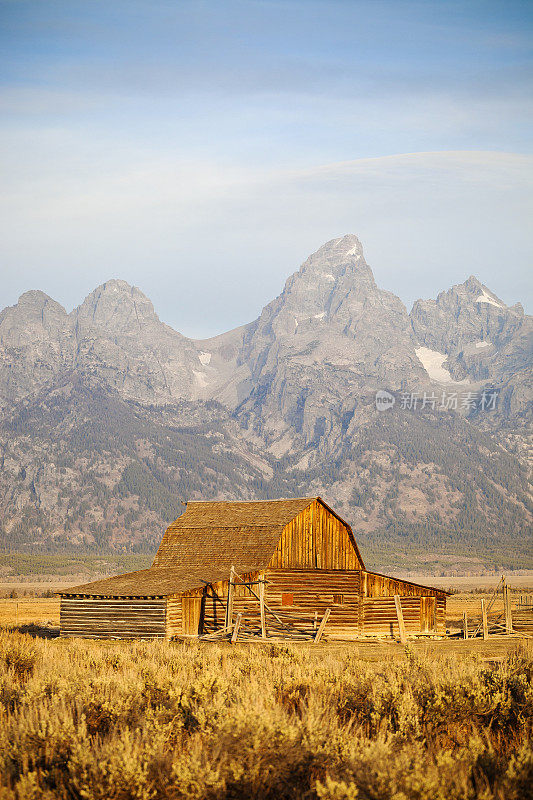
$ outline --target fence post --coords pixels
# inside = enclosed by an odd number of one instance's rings
[[[265,605],[265,580],[264,576],[260,576],[259,590],[258,591],[260,607],[261,634],[262,638],[267,638],[266,618]]]
[[[231,638],[231,644],[235,644],[237,640],[241,623],[242,618],[242,614],[243,613],[239,612],[236,617],[236,621],[235,624]]]
[[[509,586],[506,584],[504,587],[504,602],[505,624],[505,629],[507,634],[513,633],[512,621],[511,606],[511,602],[509,590]]]
[[[463,637],[464,639],[468,639],[468,623],[467,612],[463,610]]]
[[[401,606],[400,596],[395,594],[394,599],[399,629],[400,641],[403,645],[407,643],[407,639],[404,621],[403,612]]]
[[[331,609],[327,608],[324,615],[322,619],[319,627],[314,639],[314,643],[317,644],[319,643],[321,639],[327,622],[331,613]]]
[[[230,570],[230,575],[229,577],[228,590],[226,612],[225,627],[230,628],[232,624],[233,608],[234,581],[234,567],[232,566]]]
[[[488,631],[487,614],[484,600],[482,597],[481,602],[482,625],[483,633],[483,639],[488,639]]]

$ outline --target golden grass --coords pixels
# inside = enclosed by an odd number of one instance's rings
[[[154,642],[105,642],[78,640],[34,640],[15,631],[0,632],[0,763],[2,800],[219,800],[225,799],[310,800],[518,800],[530,796],[533,779],[533,663],[531,646],[493,666],[484,663],[476,656],[441,656],[408,646],[400,660],[381,659],[373,663],[361,660],[352,646],[316,648],[269,644],[253,647]]]

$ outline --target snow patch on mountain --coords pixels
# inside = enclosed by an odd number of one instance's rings
[[[492,346],[492,342],[488,341],[479,341],[481,342],[476,342],[476,348],[484,348],[488,346]]]
[[[450,383],[454,382],[452,377],[447,369],[442,366],[444,362],[447,358],[446,354],[435,351],[425,347],[419,347],[415,349],[416,354],[430,378],[430,379],[440,383]]]
[[[200,361],[203,366],[208,366],[211,360],[211,353],[207,352],[200,352],[198,356],[198,357]]]
[[[482,294],[478,297],[477,297],[475,302],[478,303],[482,302],[484,303],[488,303],[495,306],[499,308],[505,307],[493,297],[492,298],[483,287]]]

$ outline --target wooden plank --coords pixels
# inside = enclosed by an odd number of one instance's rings
[[[237,640],[242,619],[242,613],[239,612],[236,617],[236,619],[231,638],[231,644],[235,644]]]
[[[403,645],[407,643],[407,639],[401,603],[399,595],[394,595],[394,601],[396,609],[397,618],[400,637],[400,641]]]
[[[421,596],[420,601],[420,631],[424,633],[432,633],[436,632],[437,622],[437,615],[436,598],[433,596]]]
[[[314,639],[314,643],[317,644],[319,643],[322,637],[324,630],[329,618],[331,612],[331,608],[327,608],[324,615],[322,619],[319,627]]]
[[[228,587],[227,603],[226,610],[225,627],[230,627],[232,624],[233,609],[234,587],[234,576],[235,572],[233,564],[230,569],[230,573]]]
[[[259,585],[259,598],[260,608],[261,630],[261,634],[262,638],[266,638],[267,636],[266,615],[265,608],[265,580],[263,575],[263,579]]]
[[[482,597],[481,602],[481,609],[482,623],[483,639],[487,639],[488,637],[487,609],[486,608],[484,599]]]
[[[504,602],[505,624],[505,629],[508,634],[513,632],[512,616],[511,607],[511,601],[509,587],[506,583],[504,586]]]

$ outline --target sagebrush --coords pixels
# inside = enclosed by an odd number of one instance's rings
[[[1,800],[76,798],[87,800],[211,800],[229,798],[403,800],[448,800],[473,798],[511,800],[533,797],[533,702],[531,649],[524,649],[499,664],[485,664],[474,657],[417,656],[408,650],[403,660],[368,663],[354,657],[349,648],[339,651],[292,645],[229,646],[156,642],[97,642],[81,640],[38,640],[7,630],[0,634],[0,767],[2,774]]]

